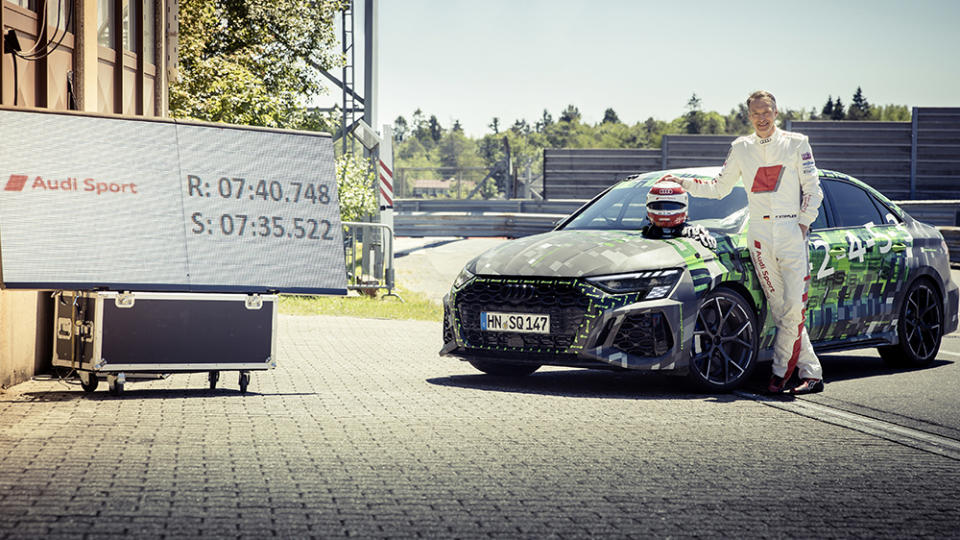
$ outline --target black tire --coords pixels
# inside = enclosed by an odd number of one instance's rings
[[[538,364],[513,363],[475,359],[469,359],[468,361],[473,367],[482,372],[491,375],[499,376],[520,377],[529,375],[533,373],[542,366]]]
[[[759,330],[756,315],[750,303],[732,289],[720,288],[709,293],[704,297],[697,315],[688,376],[698,388],[710,391],[730,391],[748,380],[757,363],[757,347]]]
[[[212,391],[215,389],[219,379],[219,371],[210,371],[208,374],[209,387]]]
[[[889,365],[900,367],[921,367],[929,365],[935,359],[939,349],[943,332],[943,310],[942,297],[937,287],[928,280],[923,279],[913,282],[905,294],[897,326],[898,345],[878,347],[881,358]]]
[[[81,387],[85,392],[90,393],[94,392],[98,388],[99,380],[96,374],[90,373],[86,381],[85,381],[83,377],[80,378],[81,382]]]
[[[250,374],[247,372],[241,372],[239,376],[239,384],[241,393],[246,393],[247,391],[250,380]]]

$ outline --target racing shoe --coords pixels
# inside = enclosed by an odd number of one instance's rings
[[[786,382],[786,378],[772,375],[767,389],[768,393],[774,394],[778,394],[783,393]]]
[[[818,393],[824,391],[824,384],[822,379],[804,378],[799,385],[790,390],[790,394],[803,394]]]

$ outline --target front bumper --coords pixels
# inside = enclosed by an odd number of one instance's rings
[[[547,279],[479,277],[458,291],[453,291],[444,298],[443,347],[439,354],[465,358],[479,358],[509,362],[593,368],[672,371],[684,374],[688,368],[697,303],[692,280],[686,272],[669,298],[644,302],[634,293],[611,295],[580,279]],[[525,313],[549,313],[551,317],[551,333],[547,335],[481,331],[479,325],[480,310]],[[525,287],[536,290],[534,294],[516,294],[516,289]]]

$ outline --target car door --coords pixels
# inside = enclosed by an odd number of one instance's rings
[[[838,296],[834,289],[845,280],[845,271],[838,272],[836,267],[831,264],[831,252],[838,253],[846,243],[837,240],[841,236],[832,232],[833,219],[830,200],[825,194],[817,219],[811,225],[808,240],[808,257],[810,269],[806,323],[809,336],[812,342],[822,341],[830,326],[836,319],[836,310],[827,299]]]
[[[884,208],[869,191],[854,183],[839,179],[824,179],[822,183],[825,199],[829,200],[830,222],[828,227],[811,236],[811,288],[819,292],[817,299],[819,311],[811,336],[813,341],[826,341],[869,338],[876,333],[887,329],[892,315],[894,294],[901,281],[905,267],[903,263],[906,249],[898,223],[891,223]]]

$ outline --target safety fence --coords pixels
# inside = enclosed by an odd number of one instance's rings
[[[394,230],[388,225],[376,223],[356,222],[342,222],[344,229],[344,248],[346,259],[348,289],[359,291],[365,294],[374,295],[379,289],[386,289],[388,295],[393,295],[395,286],[394,247]]]
[[[960,108],[913,108],[911,122],[805,121],[786,122],[785,129],[808,135],[819,167],[849,174],[869,184],[890,198],[899,200],[960,199]],[[618,150],[596,149],[548,149],[543,152],[544,198],[588,198],[629,175],[663,169],[722,165],[735,135],[664,135],[660,149],[626,149]]]

